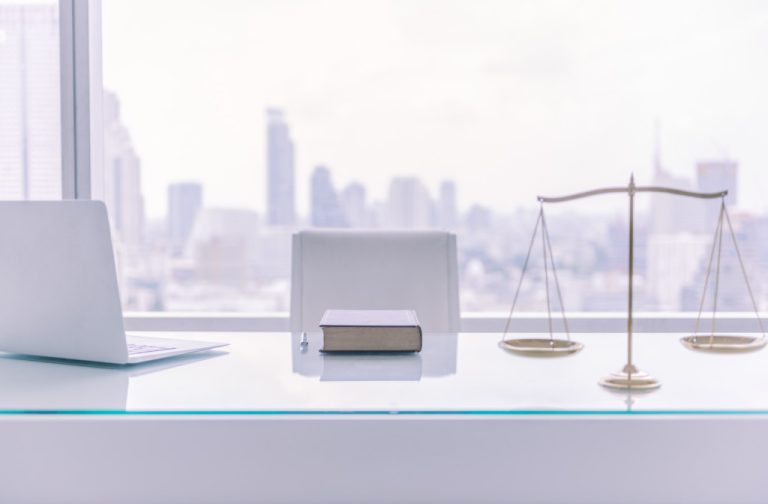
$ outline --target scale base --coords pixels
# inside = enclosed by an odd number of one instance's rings
[[[539,338],[516,338],[500,341],[499,346],[508,351],[522,355],[540,357],[555,357],[569,355],[579,352],[583,348],[584,344],[577,342],[568,340]]]
[[[681,343],[687,348],[693,350],[716,353],[726,353],[749,352],[759,350],[765,346],[767,342],[766,338],[762,337],[729,335],[694,335],[681,338]]]
[[[655,389],[661,386],[660,382],[649,374],[639,370],[635,366],[627,364],[621,371],[612,373],[599,381],[599,384],[608,388],[627,390],[650,390]]]

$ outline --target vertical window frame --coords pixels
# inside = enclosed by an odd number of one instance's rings
[[[101,199],[103,195],[102,145],[101,96],[103,91],[101,55],[101,0],[59,0],[60,74],[62,199]]]

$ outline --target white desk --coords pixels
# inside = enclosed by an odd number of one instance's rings
[[[662,388],[651,393],[619,394],[597,386],[597,379],[624,364],[623,335],[577,335],[587,346],[580,354],[562,359],[529,359],[506,353],[497,347],[498,334],[427,335],[421,355],[381,356],[325,356],[318,353],[319,336],[310,335],[308,348],[301,350],[297,334],[188,334],[182,337],[231,342],[225,351],[126,368],[71,364],[0,355],[0,431],[3,453],[0,464],[0,502],[72,503],[165,503],[294,502],[361,503],[396,502],[687,503],[765,503],[764,454],[768,453],[768,351],[742,355],[712,355],[690,352],[678,344],[679,335],[645,334],[636,336],[636,362],[663,382]]]

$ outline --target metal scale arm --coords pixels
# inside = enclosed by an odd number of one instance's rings
[[[537,200],[543,203],[554,203],[565,202],[589,197],[603,194],[618,193],[627,193],[648,192],[665,193],[682,196],[704,199],[709,199],[722,198],[728,195],[728,190],[717,192],[708,193],[700,192],[695,192],[672,188],[657,186],[635,186],[633,176],[628,186],[602,188],[563,196],[553,197],[538,196]]]

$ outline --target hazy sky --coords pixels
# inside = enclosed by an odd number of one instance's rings
[[[358,179],[376,199],[385,195],[390,176],[415,175],[425,180],[433,194],[441,178],[457,180],[461,208],[477,202],[502,210],[533,203],[538,192],[552,194],[626,182],[632,170],[641,182],[651,182],[654,118],[662,120],[664,163],[675,174],[690,175],[696,159],[729,156],[741,163],[740,206],[767,211],[764,195],[768,182],[768,1],[444,1],[404,1],[103,0],[104,86],[117,92],[143,168],[143,187],[150,216],[164,215],[167,184],[179,180],[203,181],[209,206],[250,206],[262,211],[265,199],[264,110],[271,105],[285,110],[297,148],[297,203],[302,214],[306,210],[309,173],[318,162],[330,166],[337,187]]]

